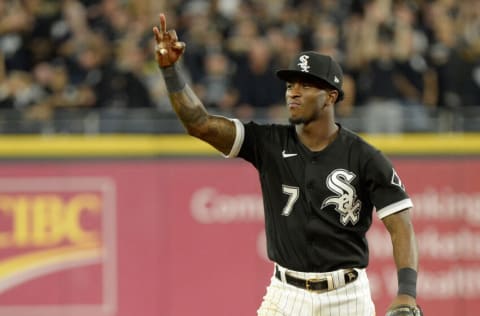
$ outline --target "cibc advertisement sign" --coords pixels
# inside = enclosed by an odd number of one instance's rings
[[[75,315],[112,316],[255,315],[273,272],[272,263],[267,259],[263,221],[263,204],[256,169],[240,159],[182,159],[182,160],[57,162],[5,162],[0,165],[0,315],[17,316],[54,316]],[[420,252],[420,276],[418,284],[418,300],[427,315],[454,315],[475,316],[480,308],[480,168],[480,160],[472,158],[437,158],[393,158],[398,174],[415,204],[412,215]],[[381,221],[376,218],[368,235],[370,250],[370,263],[367,270],[378,315],[383,315],[396,293],[396,274],[389,235]]]

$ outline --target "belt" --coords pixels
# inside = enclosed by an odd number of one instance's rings
[[[330,275],[320,278],[302,279],[294,277],[285,272],[285,282],[293,286],[307,290],[316,292],[321,291],[330,291],[341,286],[335,286],[333,281],[333,277]],[[343,274],[345,285],[352,282],[356,280],[358,276],[358,272],[353,269],[346,269]],[[280,280],[282,280],[280,270],[275,266],[275,277]]]

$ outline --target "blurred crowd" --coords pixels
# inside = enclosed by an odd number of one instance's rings
[[[420,131],[430,129],[428,116],[439,109],[452,110],[468,107],[480,107],[480,0],[261,0],[189,0],[0,0],[0,109],[13,109],[21,113],[23,120],[45,122],[53,119],[57,112],[72,109],[151,109],[167,114],[171,111],[164,83],[154,58],[152,26],[158,24],[158,12],[166,13],[168,28],[176,29],[179,38],[187,44],[181,66],[192,86],[211,111],[247,120],[260,115],[270,120],[282,120],[284,116],[284,83],[275,78],[275,70],[288,64],[295,54],[303,50],[313,50],[332,55],[343,66],[345,74],[344,89],[347,97],[337,107],[337,115],[343,119],[360,112],[365,132],[402,132],[407,119],[412,130]]]

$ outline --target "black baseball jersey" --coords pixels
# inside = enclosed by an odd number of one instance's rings
[[[313,152],[300,142],[294,126],[282,125],[260,125],[253,122],[246,124],[234,119],[237,135],[229,157],[241,157],[255,166],[259,173],[264,204],[268,256],[273,261],[289,269],[307,272],[323,272],[355,267],[362,268],[368,265],[368,249],[366,233],[371,225],[373,209],[376,209],[377,216],[381,218],[411,207],[412,203],[391,163],[383,154],[354,133],[340,126],[338,137],[322,151]]]

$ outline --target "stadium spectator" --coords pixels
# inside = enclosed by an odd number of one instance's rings
[[[48,113],[59,108],[79,107],[96,111],[103,108],[150,108],[161,113],[171,112],[162,80],[155,68],[150,28],[156,21],[155,11],[166,12],[171,25],[188,44],[183,61],[189,70],[188,79],[197,90],[211,101],[205,102],[220,111],[237,111],[239,116],[247,119],[253,115],[269,115],[275,117],[282,108],[274,76],[268,91],[256,91],[255,79],[268,76],[273,63],[281,67],[300,50],[315,50],[335,55],[345,70],[346,99],[336,108],[340,119],[354,119],[375,99],[388,97],[390,103],[395,105],[398,125],[390,124],[386,128],[401,132],[431,130],[429,116],[444,113],[462,114],[465,109],[480,106],[480,2],[475,0],[454,1],[436,0],[425,1],[403,0],[324,0],[318,1],[298,0],[266,1],[142,0],[133,1],[103,0],[28,1],[0,0],[0,52],[4,76],[1,83],[2,107],[12,107],[11,81],[16,87],[20,77],[25,91],[43,91],[36,101],[17,109],[45,109],[34,113],[47,120],[53,116]],[[59,95],[69,95],[70,99],[55,98],[51,103],[51,88],[33,72],[47,73],[57,71],[67,90]],[[372,128],[375,124],[365,122],[356,129]],[[254,55],[246,54],[254,46]],[[374,123],[380,121],[369,115]],[[447,124],[446,129],[457,128]],[[47,104],[40,107],[34,103]]]

